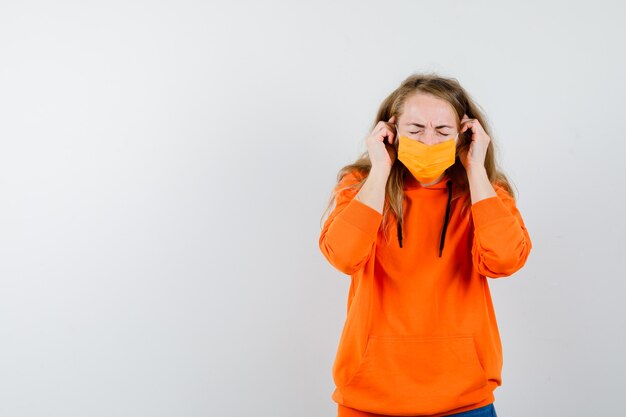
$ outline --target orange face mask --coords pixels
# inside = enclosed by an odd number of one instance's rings
[[[457,133],[454,137],[434,145],[427,145],[417,140],[414,140],[405,136],[400,136],[398,148],[398,160],[400,160],[420,183],[428,183],[432,182],[441,176],[446,169],[454,164],[456,155],[456,146],[455,137],[459,134]]]

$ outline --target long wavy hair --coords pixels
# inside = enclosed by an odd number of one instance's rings
[[[486,152],[485,166],[488,177],[492,184],[497,183],[501,186],[516,200],[516,196],[506,175],[500,170],[496,160],[497,147],[485,116],[478,105],[455,78],[442,77],[434,73],[414,73],[408,77],[392,92],[383,100],[370,129],[370,133],[380,121],[388,121],[394,114],[398,122],[402,112],[406,98],[415,93],[427,93],[447,101],[453,108],[457,117],[457,126],[461,125],[461,119],[465,113],[470,118],[477,119],[491,139]],[[411,173],[402,162],[396,157],[390,171],[386,186],[382,225],[387,240],[386,230],[390,220],[403,224],[404,178]],[[469,185],[465,169],[459,158],[459,153],[469,150],[472,133],[471,129],[467,129],[463,134],[459,134],[456,149],[456,161],[446,171],[453,182],[453,202],[462,196],[466,197],[461,208],[461,215],[467,214],[471,204]],[[341,168],[337,175],[337,185],[349,172],[355,172],[361,181],[339,189],[336,185],[329,199],[328,205],[322,216],[322,221],[335,202],[337,194],[348,188],[360,189],[367,178],[372,166],[368,151],[365,150],[356,161]],[[396,137],[391,146],[395,148],[397,156],[399,141]]]

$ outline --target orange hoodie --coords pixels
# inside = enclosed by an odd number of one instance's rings
[[[382,214],[354,197],[358,190],[337,190],[361,178],[353,171],[343,177],[335,189],[337,193],[336,205],[325,222],[319,238],[319,246],[325,258],[338,270],[351,276],[347,305],[347,315],[332,370],[336,387],[331,397],[338,405],[339,416],[374,417],[381,415],[438,417],[478,408],[494,402],[493,390],[501,385],[502,348],[487,279],[510,276],[524,265],[532,246],[528,232],[512,197],[501,186],[494,184],[497,195],[474,203],[464,217],[460,215],[461,203],[470,195],[449,201],[448,176],[433,186],[423,187],[410,174],[405,182],[405,219],[402,234],[388,233],[388,243],[382,232]]]

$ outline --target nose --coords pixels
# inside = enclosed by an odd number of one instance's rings
[[[424,144],[429,145],[433,145],[449,139],[449,136],[443,137],[439,134],[433,131],[428,131],[430,132],[422,132],[419,136],[418,134],[417,140]]]
[[[430,134],[423,134],[422,136],[417,138],[417,140],[424,144],[429,145],[433,145],[438,143],[442,141],[441,139],[436,137],[436,135]]]

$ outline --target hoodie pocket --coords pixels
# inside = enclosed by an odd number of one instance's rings
[[[435,336],[426,337],[410,336],[378,336],[370,335],[360,364],[357,370],[342,389],[347,405],[366,411],[384,414],[433,414],[476,403],[485,398],[487,382],[485,371],[478,358],[473,335]]]

